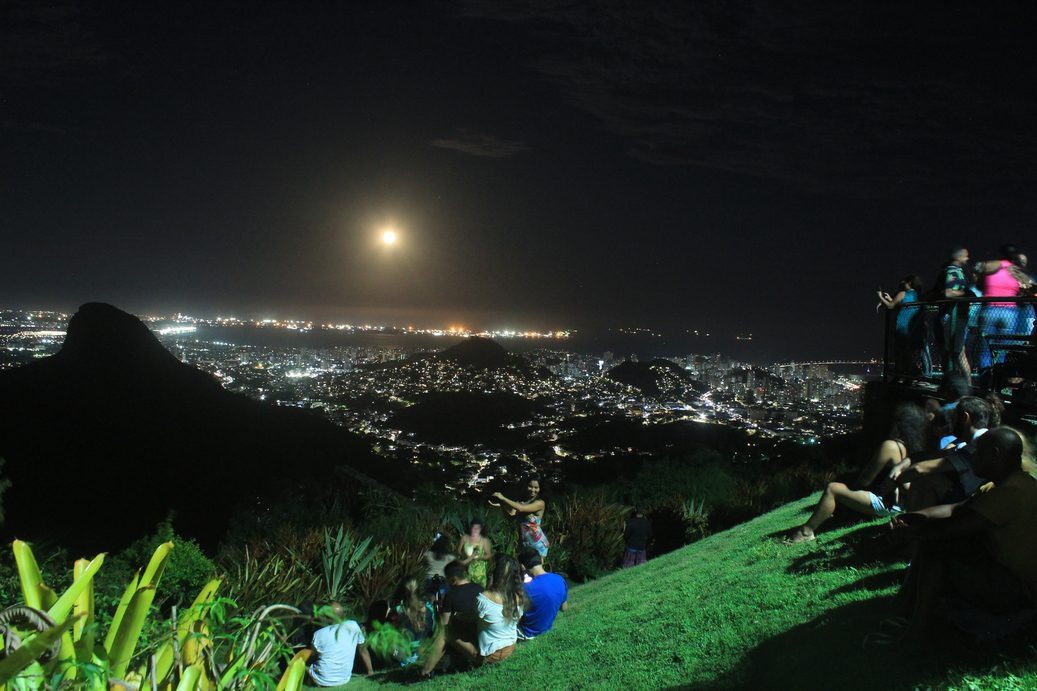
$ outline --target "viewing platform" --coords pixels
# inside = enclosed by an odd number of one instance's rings
[[[1030,434],[1037,432],[1037,336],[1034,331],[1037,297],[966,297],[928,301],[907,302],[886,313],[882,381],[869,384],[865,402],[865,429],[870,435],[884,433],[891,407],[901,400],[945,399],[948,380],[956,375],[968,381],[974,395],[997,394],[1005,404],[1004,422]]]

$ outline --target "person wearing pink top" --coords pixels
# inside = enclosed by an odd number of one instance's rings
[[[976,272],[979,276],[980,288],[984,297],[1015,297],[1031,282],[1028,276],[1014,260],[1021,254],[1013,245],[1002,245],[1001,250],[1001,259],[979,262],[976,266]],[[1004,351],[992,352],[991,340],[1006,335],[1013,334],[1017,321],[1017,313],[1018,307],[1015,301],[985,303],[981,309],[979,319],[981,338],[979,361],[980,369],[987,368],[1004,360]]]

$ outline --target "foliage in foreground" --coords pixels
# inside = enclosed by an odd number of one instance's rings
[[[111,617],[106,635],[102,638],[95,611],[94,580],[104,563],[105,555],[75,561],[72,584],[60,595],[46,585],[33,552],[28,544],[16,540],[12,545],[24,603],[0,612],[0,625],[9,653],[0,659],[0,687],[21,690],[64,687],[107,689],[110,683],[150,683],[160,688],[186,691],[214,688],[273,688],[283,667],[282,689],[300,688],[304,663],[291,658],[284,624],[268,615],[278,607],[271,607],[251,617],[228,617],[227,612],[235,603],[222,598],[213,599],[220,581],[210,581],[171,627],[169,635],[138,654],[144,625],[151,612],[159,583],[174,546],[170,541],[158,546],[144,570],[135,573]]]

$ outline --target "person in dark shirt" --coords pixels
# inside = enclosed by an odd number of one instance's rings
[[[929,645],[933,619],[943,596],[952,595],[970,605],[997,615],[1009,614],[1034,607],[1037,601],[1037,538],[1033,526],[1037,517],[1037,482],[1022,467],[1023,440],[1017,432],[1007,427],[999,427],[980,437],[975,444],[974,464],[977,472],[993,483],[963,502],[939,506],[901,515],[892,524],[893,534],[917,544],[907,576],[893,604],[898,614],[886,622],[901,634],[876,632],[868,637],[873,642],[898,638],[904,643]]]
[[[440,610],[438,631],[431,648],[422,668],[421,676],[425,678],[429,677],[442,658],[448,644],[463,655],[465,659],[473,661],[478,658],[478,627],[477,598],[483,590],[482,585],[468,581],[468,566],[460,561],[455,560],[445,566],[444,571],[449,588],[443,598]]]
[[[949,302],[942,305],[940,315],[942,329],[945,373],[955,372],[968,376],[972,373],[965,349],[969,316],[969,305],[965,303],[956,304]],[[969,275],[966,271],[970,258],[968,248],[954,247],[949,253],[948,261],[942,269],[934,289],[938,298],[946,300],[971,296]]]
[[[988,480],[975,471],[972,460],[976,441],[987,431],[993,411],[989,403],[977,397],[965,396],[958,401],[952,413],[953,418],[952,427],[955,437],[954,445],[940,458],[918,461],[907,458],[895,464],[889,474],[900,486],[901,507],[909,511],[939,505],[955,503],[971,495]]]
[[[626,547],[622,567],[628,568],[645,563],[647,559],[647,546],[652,537],[652,523],[645,515],[641,508],[635,506],[632,517],[628,519],[624,533]]]

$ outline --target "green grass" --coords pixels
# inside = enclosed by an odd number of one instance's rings
[[[880,560],[870,538],[878,533],[873,522],[842,526],[822,533],[817,542],[788,547],[774,537],[803,521],[815,498],[804,499],[631,570],[623,570],[571,590],[569,612],[560,615],[553,631],[534,642],[524,644],[504,663],[467,673],[440,676],[421,686],[431,688],[652,688],[665,687],[787,689],[855,688],[884,690],[923,688],[992,689],[1037,688],[1037,653],[1020,637],[1000,647],[980,646],[959,635],[943,633],[938,652],[863,651],[862,636],[876,628],[903,573],[904,562]],[[358,689],[393,686],[406,679],[395,674],[356,679],[347,686]]]

